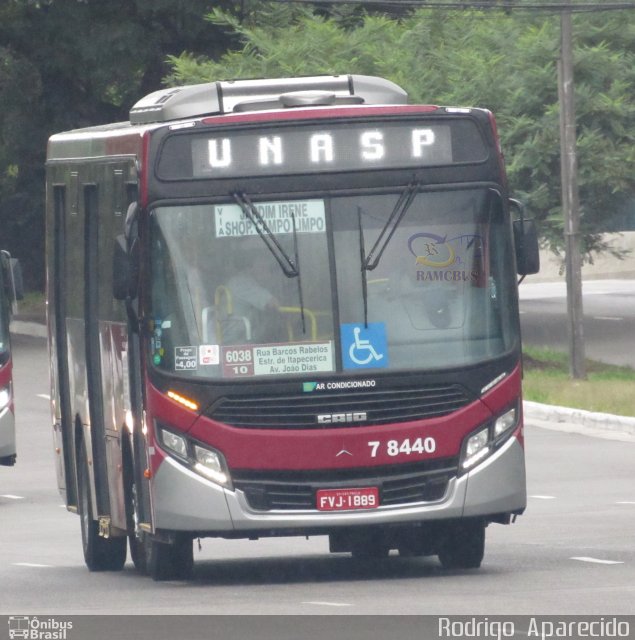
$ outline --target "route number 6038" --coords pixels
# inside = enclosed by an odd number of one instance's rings
[[[433,454],[436,450],[436,442],[434,438],[430,437],[419,437],[413,440],[408,438],[403,440],[390,440],[383,443],[380,441],[369,441],[367,445],[371,448],[370,457],[373,458],[377,457],[384,449],[387,456],[394,457],[401,455],[416,455]]]

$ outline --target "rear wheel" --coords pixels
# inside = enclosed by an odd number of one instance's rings
[[[172,542],[161,542],[148,536],[144,536],[145,560],[147,571],[155,581],[186,579],[190,577],[193,569],[193,543],[191,538],[182,534],[177,534]]]
[[[463,522],[458,522],[448,527],[438,552],[439,559],[444,568],[451,569],[468,569],[479,568],[484,557],[485,539],[485,523],[481,520],[470,520]]]
[[[98,522],[94,519],[91,499],[88,466],[85,444],[82,443],[78,468],[78,503],[81,527],[82,544],[85,562],[90,571],[121,571],[125,563],[127,550],[125,537],[107,538],[100,536]]]

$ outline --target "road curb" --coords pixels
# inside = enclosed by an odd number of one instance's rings
[[[594,436],[618,439],[635,440],[635,417],[627,417],[610,414],[538,403],[530,401],[523,401],[524,421],[548,428],[565,431],[583,433]]]
[[[46,325],[40,322],[13,319],[10,324],[10,331],[12,334],[33,336],[32,337],[46,338],[48,334]]]

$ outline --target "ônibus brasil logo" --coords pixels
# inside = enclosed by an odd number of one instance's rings
[[[53,618],[43,618],[35,616],[9,616],[8,622],[9,628],[9,640],[16,640],[20,639],[29,640],[69,640],[68,632],[74,627],[72,621],[64,621]]]

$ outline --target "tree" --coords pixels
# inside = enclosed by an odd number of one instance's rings
[[[544,241],[557,253],[563,248],[560,178],[557,67],[559,39],[559,16],[521,12],[435,11],[423,8],[396,19],[382,15],[316,13],[305,5],[298,7],[253,1],[242,16],[216,10],[208,19],[239,35],[241,46],[215,60],[186,53],[171,58],[172,71],[166,81],[177,84],[233,77],[278,76],[329,73],[356,73],[380,75],[391,79],[407,89],[413,101],[439,104],[469,105],[487,107],[496,114],[506,158],[511,186],[539,222]],[[635,105],[632,101],[635,78],[635,12],[620,12],[576,15],[576,87],[578,108],[579,185],[586,256],[591,259],[593,252],[606,250],[601,233],[608,228],[608,221],[635,193],[635,175],[632,171],[635,158]]]
[[[234,5],[228,0],[219,3],[211,0],[44,0],[5,0],[0,6],[0,167],[0,243],[23,261],[28,287],[41,289],[44,281],[44,163],[47,137],[57,131],[127,119],[129,107],[142,96],[161,87],[163,78],[168,71],[166,57],[184,50],[218,56],[231,43],[231,34],[202,19],[213,7]]]

